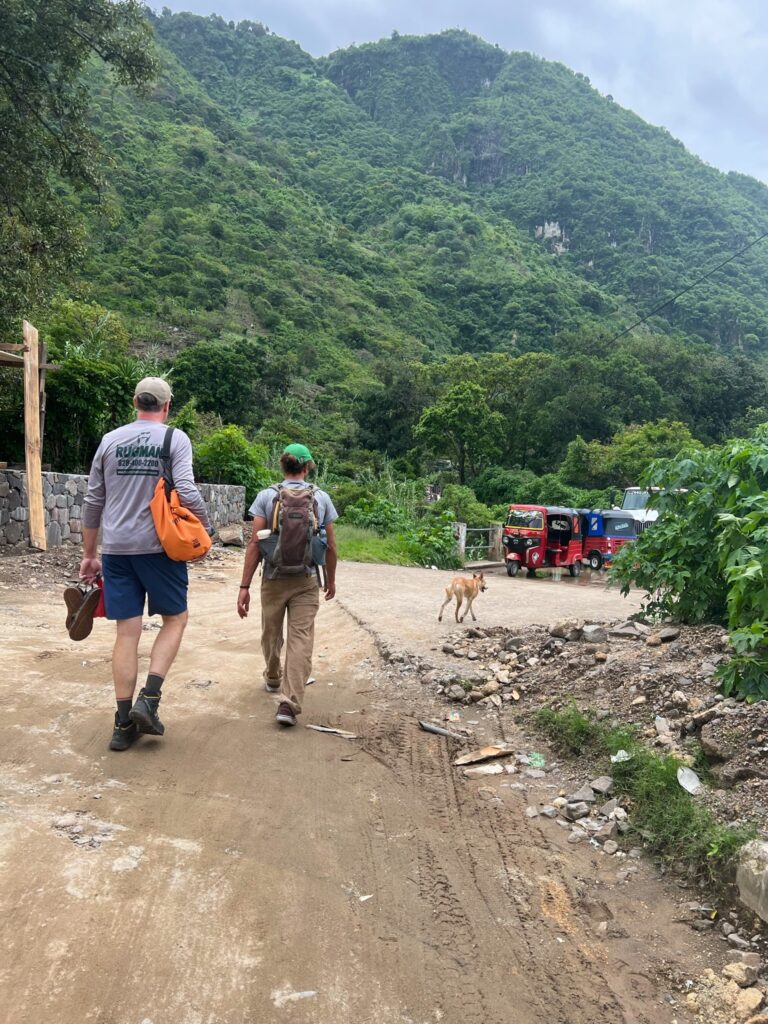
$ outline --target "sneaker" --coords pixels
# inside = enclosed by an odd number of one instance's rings
[[[129,713],[130,719],[137,727],[140,733],[160,736],[164,734],[165,728],[158,716],[158,708],[160,697],[147,696],[143,687]]]
[[[265,688],[266,692],[270,693],[275,694],[279,693],[281,686],[280,682],[274,683],[276,684],[271,684],[269,680],[265,680]]]
[[[295,726],[297,723],[296,716],[290,705],[286,702],[281,702],[278,707],[276,718],[277,722],[284,726]]]
[[[109,749],[115,751],[123,751],[128,749],[139,737],[139,730],[134,722],[121,724],[116,713],[114,728],[111,740],[109,744]]]

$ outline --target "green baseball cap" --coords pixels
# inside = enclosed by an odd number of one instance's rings
[[[309,449],[304,445],[296,443],[297,444],[291,444],[286,447],[283,454],[287,454],[292,456],[302,464],[313,461],[312,455]]]

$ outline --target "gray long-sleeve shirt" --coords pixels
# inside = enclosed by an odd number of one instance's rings
[[[83,511],[84,527],[95,528],[103,526],[102,551],[107,554],[126,555],[159,553],[163,550],[157,535],[149,506],[160,474],[160,456],[167,426],[159,421],[140,419],[120,427],[104,436],[93,459]],[[183,431],[176,429],[172,436],[170,459],[171,475],[181,503],[198,517],[206,528],[210,530],[210,522],[204,502],[194,482],[191,441]]]

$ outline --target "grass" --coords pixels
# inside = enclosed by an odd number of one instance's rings
[[[401,540],[394,536],[381,536],[372,530],[345,524],[337,523],[334,530],[340,559],[361,562],[410,566],[415,564],[409,557]]]
[[[597,720],[594,715],[571,704],[563,711],[541,708],[534,717],[535,727],[550,740],[555,749],[566,755],[591,754],[605,759],[622,748],[632,756],[629,761],[609,764],[609,773],[614,779],[617,791],[626,795],[629,801],[632,825],[650,851],[690,874],[718,887],[730,880],[734,859],[742,845],[757,835],[754,826],[729,826],[720,824],[710,810],[679,786],[676,773],[682,762],[674,756],[656,754],[641,743],[632,729],[613,727]]]

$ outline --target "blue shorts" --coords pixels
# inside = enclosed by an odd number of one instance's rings
[[[188,572],[186,563],[171,560],[165,553],[152,554],[128,555],[103,554],[102,559],[106,615],[109,620],[120,620],[142,616],[144,612],[145,598],[148,598],[148,615],[177,615],[187,611]]]

